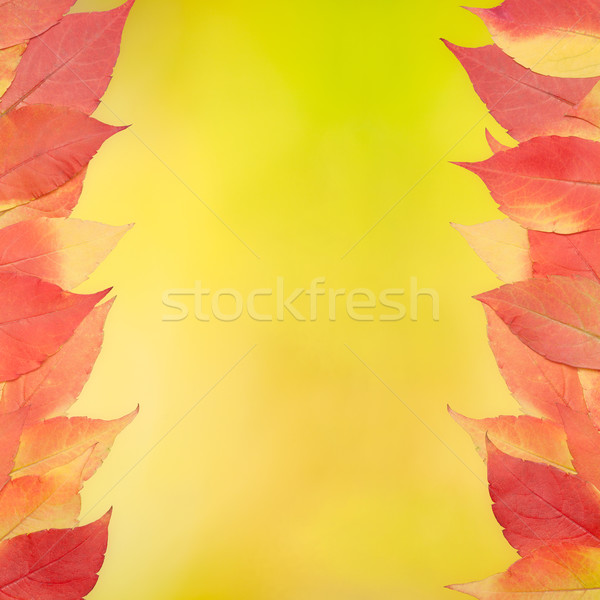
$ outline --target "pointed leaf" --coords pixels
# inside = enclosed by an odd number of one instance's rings
[[[14,460],[18,450],[21,436],[28,410],[26,406],[11,413],[4,414],[0,419],[0,489],[8,482],[11,472],[14,467]]]
[[[26,423],[31,424],[46,418],[62,415],[76,400],[88,379],[101,349],[103,338],[103,328],[109,311],[113,303],[113,299],[94,308],[81,323],[71,338],[63,345],[59,351],[44,362],[40,368],[5,384],[0,399],[0,414],[13,411],[25,405],[29,408]]]
[[[41,476],[26,476],[9,481],[0,492],[0,541],[19,535],[51,528],[71,527],[75,525],[81,509],[80,491],[82,486],[82,473],[93,449],[89,449],[71,462],[56,468]]]
[[[469,226],[455,224],[451,224],[465,239],[470,246],[501,280],[508,283],[530,278],[532,274],[527,231],[516,223],[508,219],[492,221]]]
[[[600,229],[576,234],[564,235],[533,231],[529,231],[530,254],[533,265],[533,272],[535,276],[542,277],[549,275],[580,276],[600,282],[600,253],[598,249],[600,245]]]
[[[454,590],[468,594],[482,600],[578,600],[595,598],[600,587],[600,549],[569,544],[563,544],[557,546],[543,547],[512,565],[506,573],[495,575],[478,582],[448,586]]]
[[[125,4],[108,12],[79,13],[66,16],[60,23],[29,43],[12,84],[0,102],[0,112],[33,104],[49,104],[72,107],[88,114],[95,110],[110,81],[112,72],[119,53],[122,31],[134,0],[128,0]]]
[[[25,221],[0,229],[0,273],[21,273],[35,276],[70,290],[86,280],[88,276],[112,250],[124,234],[129,230],[131,226],[117,227],[91,222],[72,219],[57,219],[40,218],[33,220]]]
[[[32,425],[23,432],[20,445],[14,461],[14,467],[11,474],[13,478],[31,475],[42,475],[53,469],[66,464],[90,448],[94,448],[83,470],[83,481],[89,480],[108,455],[117,435],[136,418],[138,410],[122,418],[111,421],[94,420],[83,417],[58,417]]]
[[[108,527],[111,515],[109,511],[103,518],[86,526],[73,529],[61,530],[55,529],[16,537],[0,544],[0,600],[80,600],[90,592],[96,584],[98,572],[102,565],[107,545]]]
[[[28,44],[21,44],[15,46],[0,50],[0,96],[2,96],[8,89],[15,77],[17,68],[20,62],[22,56]]]
[[[596,490],[580,478],[548,465],[527,461],[504,454],[488,441],[488,471],[489,489],[495,517],[503,528],[507,541],[523,555],[550,544],[566,542],[592,546],[600,546],[600,496]]]
[[[26,220],[41,217],[55,218],[58,217],[68,217],[78,202],[82,192],[84,180],[86,175],[86,169],[83,169],[79,174],[60,187],[29,202],[0,212],[0,227],[3,227]]]
[[[495,42],[508,54],[516,59],[522,65],[538,73],[561,77],[594,77],[600,75],[600,7],[595,1],[585,0],[505,0],[499,7],[489,9],[471,8],[472,12],[482,18]]]
[[[600,228],[600,143],[573,137],[562,137],[552,136],[532,139],[504,152],[497,153],[487,160],[476,163],[457,163],[479,176],[485,183],[501,211],[525,227],[542,231],[552,231],[566,234]]]
[[[455,420],[472,438],[477,451],[483,460],[487,462],[486,437],[490,440],[494,446],[503,452],[517,458],[552,465],[565,470],[574,471],[569,452],[566,435],[562,427],[553,421],[531,417],[527,415],[516,416],[503,416],[485,419],[471,419],[449,409],[450,414]]]
[[[74,0],[6,0],[0,3],[0,22],[3,26],[0,30],[0,48],[6,48],[28,40],[42,33],[57,23],[76,1]]]
[[[0,207],[9,208],[28,202],[54,190],[74,177],[86,166],[105,140],[124,128],[107,125],[71,109],[41,105],[23,107],[0,118],[0,146],[6,150],[0,154]]]
[[[492,309],[484,305],[488,326],[488,334],[490,346],[509,389],[524,411],[535,416],[547,417],[562,423],[556,404],[563,404],[578,410],[585,410],[584,396],[577,369],[548,360],[524,344],[495,313]]]
[[[477,93],[492,115],[508,132],[511,136],[520,141],[551,134],[560,135],[574,135],[594,139],[600,138],[600,130],[587,122],[567,116],[592,91],[599,78],[570,79],[551,77],[537,74],[517,63],[497,46],[493,45],[477,48],[464,48],[445,41],[446,46],[450,49],[466,70]]]
[[[519,339],[533,350],[550,360],[573,366],[594,369],[600,369],[600,310],[590,310],[590,306],[595,307],[600,306],[600,284],[592,280],[581,278],[574,279],[560,276],[551,276],[543,279],[536,279],[505,285],[500,288],[480,295],[476,298],[493,309]]]
[[[493,153],[504,151],[509,149],[510,147],[503,144],[496,140],[489,130],[486,129],[486,139],[490,148]]]
[[[576,412],[564,406],[559,408],[567,437],[569,449],[573,458],[573,463],[580,477],[594,485],[598,489],[600,489],[600,433],[588,414]]]
[[[71,336],[78,325],[100,300],[107,294],[109,290],[89,295],[79,295],[67,292],[56,286],[34,277],[4,273],[0,273],[0,381],[12,380],[39,367],[48,357],[56,353],[59,349]]]

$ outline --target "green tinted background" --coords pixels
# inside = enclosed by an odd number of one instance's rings
[[[515,557],[492,518],[483,467],[469,440],[447,414],[446,404],[475,418],[516,411],[486,344],[483,313],[471,296],[499,283],[450,227],[450,221],[469,224],[499,216],[479,180],[447,162],[485,158],[484,127],[503,135],[486,114],[460,67],[438,39],[442,36],[462,45],[482,45],[489,40],[481,23],[453,0],[239,1],[138,0],[129,19],[116,75],[98,115],[111,123],[133,123],[132,128],[108,142],[92,165],[77,217],[117,224],[137,224],[82,291],[114,285],[118,298],[107,325],[105,347],[76,412],[111,419],[142,405],[138,420],[122,435],[102,470],[85,487],[86,522],[115,507],[107,559],[92,599],[189,600],[433,600],[460,597],[442,586],[480,578],[504,569]],[[255,322],[246,315],[234,322],[163,322],[162,292],[200,282],[213,290],[272,288],[280,275],[288,288],[307,287],[315,277],[326,277],[326,288],[408,288],[411,276],[440,294],[440,322],[435,322],[424,297],[417,321],[356,322],[342,313],[330,323],[324,299],[316,322]],[[113,8],[114,1],[86,0],[77,6],[85,10]],[[307,313],[306,299],[297,308]],[[269,298],[259,308],[270,310]]]

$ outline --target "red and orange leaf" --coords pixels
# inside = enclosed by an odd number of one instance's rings
[[[541,231],[552,231],[565,234],[600,228],[600,143],[573,137],[550,136],[532,139],[522,143],[518,147],[497,153],[485,161],[474,163],[456,163],[478,175],[485,183],[501,211],[525,227]]]
[[[0,273],[21,273],[35,276],[70,290],[86,280],[89,275],[112,250],[125,233],[129,230],[131,226],[117,227],[91,222],[72,219],[41,218],[25,221],[0,229]]]
[[[563,406],[559,408],[563,422],[568,444],[569,450],[573,458],[573,463],[580,477],[593,484],[596,488],[600,490],[600,433],[588,414],[576,412],[569,408]]]
[[[0,415],[27,406],[28,410],[26,422],[29,425],[46,418],[63,415],[77,399],[89,377],[95,362],[100,352],[103,340],[103,328],[109,311],[113,303],[113,299],[94,308],[76,329],[72,337],[53,355],[44,362],[41,367],[14,380],[4,384],[0,401]]]
[[[49,104],[72,107],[88,114],[95,110],[110,81],[112,72],[118,56],[122,32],[134,0],[129,0],[123,5],[110,11],[67,15],[60,23],[29,43],[17,71],[14,81],[0,102],[0,113],[27,105],[38,104]]]
[[[478,48],[464,48],[445,41],[446,46],[450,49],[466,70],[477,93],[488,108],[491,114],[508,132],[511,136],[520,141],[551,134],[558,135],[576,135],[592,139],[600,138],[600,129],[581,119],[577,119],[567,116],[574,108],[587,97],[598,82],[598,78],[590,78],[568,79],[539,75],[521,66],[495,45]]]
[[[37,36],[56,24],[75,2],[75,0],[9,0],[0,3],[0,24],[0,48],[6,48],[28,40]]]
[[[550,361],[531,349],[519,339],[490,307],[484,305],[488,326],[488,334],[490,346],[509,389],[524,411],[534,416],[547,417],[560,423],[561,419],[556,404],[563,404],[578,410],[586,410],[582,385],[576,368]]]
[[[584,410],[590,417],[597,427],[600,427],[600,372],[595,370],[579,369],[578,374],[583,391],[585,408]]]
[[[503,144],[496,140],[489,130],[486,129],[485,133],[486,135],[486,140],[490,148],[493,153],[504,151],[509,149],[510,147]]]
[[[595,0],[506,0],[499,6],[491,9],[471,8],[472,12],[482,18],[495,42],[509,55],[513,57],[522,65],[538,73],[561,77],[594,77],[600,75],[600,7]]]
[[[468,226],[456,224],[451,224],[463,237],[471,247],[501,280],[508,283],[530,278],[532,275],[531,262],[529,254],[529,242],[526,230],[510,219],[505,219]]]
[[[57,286],[33,277],[0,272],[0,346],[3,350],[0,354],[0,381],[12,380],[39,367],[46,359],[57,352],[60,348],[72,335],[75,329],[101,299],[106,296],[109,290],[89,295],[79,295],[64,291]]]
[[[550,276],[546,278],[541,278],[505,285],[495,290],[481,294],[476,298],[493,309],[519,339],[533,350],[550,360],[572,366],[593,369],[600,369],[600,311],[590,309],[590,304],[600,307],[600,284],[592,280],[581,278],[574,279],[561,276]]]
[[[454,590],[465,593],[482,600],[579,600],[596,598],[600,587],[600,548],[562,544],[556,546],[542,547],[511,566],[506,573],[498,574],[478,582],[448,586]]]
[[[578,477],[551,466],[515,458],[498,450],[492,443],[488,441],[487,456],[489,489],[495,517],[503,528],[506,539],[522,555],[551,544],[566,542],[592,546],[600,546],[600,495],[597,490]]]
[[[516,416],[502,416],[484,419],[471,419],[449,409],[450,414],[455,420],[472,438],[478,453],[485,462],[487,459],[486,438],[490,440],[494,446],[503,452],[517,458],[552,465],[568,471],[574,471],[565,432],[560,425],[550,420],[536,418],[526,415]]]
[[[105,140],[124,128],[106,125],[80,112],[66,108],[35,104],[12,112],[0,119],[0,146],[6,150],[0,154],[0,207],[8,208],[23,204],[50,192],[63,185],[74,177],[86,166]]]
[[[137,409],[132,413],[120,419],[110,421],[94,420],[83,417],[59,417],[34,424],[23,431],[19,448],[14,459],[14,466],[11,473],[12,478],[34,475],[42,475],[73,460],[88,449],[94,448],[83,470],[83,481],[87,481],[101,465],[107,456],[118,434],[135,419],[138,413]]]
[[[111,513],[109,512],[101,519],[88,525],[74,529],[60,530],[55,529],[16,537],[0,544],[0,600],[80,600],[92,590],[98,579],[97,574],[102,566],[107,545],[108,529]]]
[[[2,96],[7,90],[15,78],[17,68],[21,60],[21,58],[28,44],[21,44],[0,50],[0,96]]]
[[[68,217],[78,202],[82,192],[85,177],[87,169],[84,169],[72,179],[57,189],[29,202],[0,212],[0,227],[8,226],[22,221],[39,217],[46,217],[50,218],[63,217]]]
[[[600,282],[600,254],[597,250],[600,246],[600,230],[594,230],[575,234],[565,235],[533,231],[529,231],[530,258],[533,264],[533,272],[535,276],[542,277],[549,275],[580,276]]]
[[[94,449],[89,449],[75,459],[40,476],[26,476],[11,480],[0,491],[0,541],[15,536],[45,529],[69,527],[75,526],[81,509],[81,500],[79,494],[82,486],[84,469]]]
[[[26,406],[11,413],[3,414],[0,418],[0,489],[8,482],[11,473],[14,467],[14,460],[18,450],[20,441],[28,411]]]

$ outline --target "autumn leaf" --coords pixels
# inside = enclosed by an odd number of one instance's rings
[[[451,589],[465,593],[482,600],[539,600],[543,598],[562,600],[580,600],[584,598],[593,598],[600,586],[600,548],[581,546],[570,544],[559,544],[561,545],[543,547],[517,562],[504,573],[492,576],[482,581],[448,586]]]
[[[570,235],[563,235],[543,232],[529,231],[529,247],[534,276],[542,277],[550,275],[578,276],[588,278],[600,282],[600,254],[597,250],[600,244],[600,230],[594,230]]]
[[[13,538],[0,544],[0,600],[22,600],[34,598],[38,600],[80,600],[92,590],[98,579],[97,574],[103,564],[108,538],[108,526],[111,515],[110,511],[100,520],[82,527],[63,530],[56,529],[34,533]]]
[[[549,544],[567,542],[600,547],[600,494],[582,479],[552,466],[513,457],[499,450],[489,441],[487,447],[489,489],[495,517],[503,528],[507,541],[523,555]]]
[[[469,226],[455,224],[451,225],[464,237],[467,242],[501,280],[508,283],[530,278],[532,274],[532,270],[529,249],[529,241],[527,231],[509,219],[492,221]]]
[[[556,405],[564,404],[578,410],[586,410],[583,390],[578,370],[572,367],[548,360],[530,348],[515,335],[499,316],[488,306],[484,305],[488,326],[488,335],[490,346],[509,389],[524,411],[530,415],[545,417],[561,422],[560,414]]]
[[[113,304],[112,300],[95,308],[85,317],[72,336],[56,353],[51,356],[37,369],[4,384],[0,398],[0,414],[10,413],[22,407],[28,407],[26,423],[31,424],[44,419],[61,415],[76,401],[89,377],[102,346],[104,325],[109,311]]]
[[[114,421],[95,420],[82,417],[60,417],[33,424],[23,431],[20,438],[20,445],[15,457],[10,475],[14,478],[30,475],[43,475],[53,469],[64,465],[91,448],[92,452],[85,465],[82,476],[83,481],[89,480],[107,456],[117,436],[137,416],[139,409],[132,413]]]
[[[105,140],[124,128],[106,125],[79,112],[66,108],[59,108],[47,105],[25,106],[0,118],[0,146],[6,150],[0,154],[0,206],[6,209],[23,204],[53,191],[73,178],[86,166]]]
[[[553,465],[564,470],[574,472],[566,434],[563,427],[552,421],[545,419],[535,418],[527,415],[515,416],[505,416],[483,419],[471,419],[449,409],[450,414],[455,420],[472,438],[478,453],[483,460],[487,461],[486,438],[499,450],[516,458]]]
[[[486,129],[486,139],[490,148],[493,153],[504,151],[509,149],[510,147],[503,144],[496,140],[489,130]]]
[[[490,9],[472,8],[468,9],[483,20],[495,42],[509,55],[513,57],[522,65],[538,73],[561,77],[594,77],[600,75],[600,7],[596,2],[587,0],[505,0],[500,6]]]
[[[123,5],[113,10],[101,13],[79,13],[66,16],[54,27],[30,41],[20,63],[17,74],[12,84],[0,101],[0,113],[33,104],[49,104],[74,108],[89,114],[95,110],[110,81],[111,75],[118,56],[122,30],[134,0],[129,0]]]
[[[542,231],[552,231],[565,234],[600,228],[600,143],[573,137],[551,136],[531,139],[503,152],[498,152],[485,161],[476,163],[457,163],[476,174],[484,181],[501,211],[525,227]]]
[[[109,253],[131,226],[117,227],[72,219],[41,218],[25,221],[0,229],[0,273],[18,273],[32,275],[70,290],[82,283]]]
[[[0,30],[0,48],[7,48],[28,40],[37,36],[56,24],[75,2],[75,0],[12,0],[0,3],[0,22],[2,26]]]
[[[590,302],[600,306],[600,284],[589,279],[558,276],[550,276],[506,285],[495,290],[478,295],[477,299],[491,307],[519,339],[533,350],[550,360],[577,367],[593,369],[600,369],[600,312],[589,310]]]
[[[443,41],[466,70],[477,93],[488,108],[491,114],[515,139],[522,141],[550,134],[567,136],[574,135],[592,139],[600,139],[600,129],[582,119],[575,119],[569,115],[590,93],[599,80],[598,78],[588,78],[568,79],[539,75],[520,65],[495,45],[478,48],[465,48]]]
[[[0,345],[4,351],[0,355],[0,380],[5,381],[12,380],[39,367],[44,361],[59,350],[72,335],[75,329],[99,301],[107,294],[109,290],[90,295],[79,295],[64,291],[57,286],[34,277],[9,273],[0,273],[0,305],[2,309],[0,316]]]

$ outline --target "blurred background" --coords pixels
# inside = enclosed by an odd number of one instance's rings
[[[494,204],[478,179],[448,162],[487,158],[484,129],[504,135],[486,114],[461,68],[439,40],[441,36],[464,46],[490,43],[482,24],[453,0],[410,2],[403,0],[254,0],[138,0],[129,19],[116,74],[97,116],[111,123],[134,125],[108,142],[91,165],[84,195],[74,216],[115,224],[137,224],[80,292],[113,286],[118,298],[108,322],[103,353],[74,413],[103,418],[119,417],[141,404],[139,419],[123,433],[102,470],[85,486],[85,522],[115,507],[107,558],[91,600],[450,600],[461,597],[443,585],[479,579],[504,569],[516,558],[492,518],[484,469],[469,440],[447,414],[446,405],[475,418],[517,412],[487,346],[483,312],[471,296],[500,284],[448,223],[474,223],[499,217]],[[323,276],[326,289],[409,288],[411,277],[440,295],[440,321],[433,319],[430,297],[419,298],[419,318],[382,323],[383,308],[358,312],[375,315],[372,322],[353,321],[342,309],[334,322],[328,319],[327,299],[319,296],[317,320],[256,322],[245,313],[234,322],[196,320],[192,297],[182,299],[191,312],[187,320],[165,322],[164,292],[174,288],[237,289],[245,296],[256,288],[275,288],[278,276],[284,279],[287,294]],[[106,10],[118,4],[113,0],[83,0],[76,10]],[[258,298],[259,312],[274,312],[273,298]],[[307,316],[309,304],[305,296],[294,305]],[[223,312],[233,310],[224,297]]]

